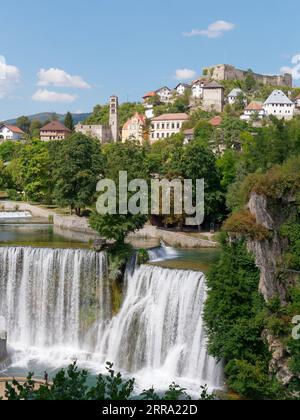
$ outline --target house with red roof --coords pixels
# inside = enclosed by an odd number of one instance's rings
[[[138,113],[137,113],[125,123],[122,130],[122,142],[126,142],[128,140],[138,141],[143,144],[144,136],[143,138],[144,129],[146,121],[146,117],[145,116]]]
[[[259,119],[263,119],[266,115],[266,113],[264,109],[263,104],[262,102],[254,101],[253,101],[245,108],[244,113],[240,118],[240,119],[245,121],[249,121],[251,118],[256,117]]]
[[[0,142],[4,140],[12,140],[16,141],[21,140],[24,138],[25,134],[19,127],[12,125],[4,123],[0,123]]]
[[[41,128],[40,133],[40,139],[43,141],[61,140],[65,140],[70,134],[71,136],[71,130],[66,127],[65,126],[65,125],[58,121],[52,121]]]

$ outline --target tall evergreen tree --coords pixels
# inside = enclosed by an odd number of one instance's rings
[[[70,112],[68,112],[65,117],[64,124],[66,127],[72,131],[74,131],[74,123],[72,115]]]

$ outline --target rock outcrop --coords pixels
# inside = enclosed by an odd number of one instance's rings
[[[288,241],[280,235],[280,229],[283,223],[293,216],[295,206],[293,206],[294,198],[290,197],[276,201],[270,199],[263,195],[253,192],[247,206],[250,212],[255,218],[257,224],[263,226],[271,232],[270,238],[261,241],[249,238],[247,238],[247,248],[254,256],[257,267],[260,269],[260,280],[259,289],[267,303],[274,297],[280,297],[281,305],[286,306],[287,292],[290,286],[294,285],[296,280],[295,274],[287,272],[283,270],[283,255],[288,249]],[[281,383],[285,385],[289,384],[293,377],[289,369],[289,355],[284,344],[279,338],[272,335],[269,331],[265,331],[264,337],[269,347],[272,357],[270,365],[270,372],[275,372],[278,379]]]

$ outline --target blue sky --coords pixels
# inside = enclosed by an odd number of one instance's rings
[[[0,56],[5,57],[7,78],[0,78],[0,120],[22,115],[45,111],[67,112],[90,112],[96,103],[105,103],[111,94],[118,94],[121,100],[139,100],[144,93],[166,84],[171,87],[177,85],[176,70],[189,70],[178,72],[178,78],[200,76],[203,67],[224,62],[246,69],[250,67],[256,72],[278,73],[282,67],[290,67],[296,76],[295,85],[300,85],[300,33],[299,16],[300,6],[298,0],[253,0],[247,3],[236,0],[216,0],[209,2],[198,0],[153,0],[148,2],[139,0],[9,0],[3,0],[1,6],[0,45]]]

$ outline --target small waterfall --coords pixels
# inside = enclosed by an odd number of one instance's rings
[[[30,212],[26,211],[19,211],[11,212],[13,211],[8,212],[4,211],[0,211],[0,220],[3,219],[18,219],[31,218],[32,216]]]
[[[166,260],[175,259],[178,257],[179,253],[174,248],[170,247],[169,247],[163,242],[161,242],[161,246],[157,248],[154,248],[148,251],[149,257],[151,262],[157,262]]]
[[[9,247],[0,249],[0,316],[5,318],[9,345],[19,352],[14,360],[16,366],[27,366],[33,359],[47,366],[61,367],[76,359],[80,365],[96,372],[102,371],[107,360],[113,362],[117,369],[137,378],[138,388],[143,389],[154,386],[158,389],[164,389],[174,381],[198,394],[200,384],[208,384],[210,388],[222,387],[222,369],[207,353],[205,335],[202,318],[203,305],[206,297],[205,275],[196,271],[170,270],[152,266],[141,266],[134,269],[129,265],[125,276],[123,289],[124,299],[120,312],[112,318],[111,288],[107,278],[107,254],[82,250],[44,249]]]

